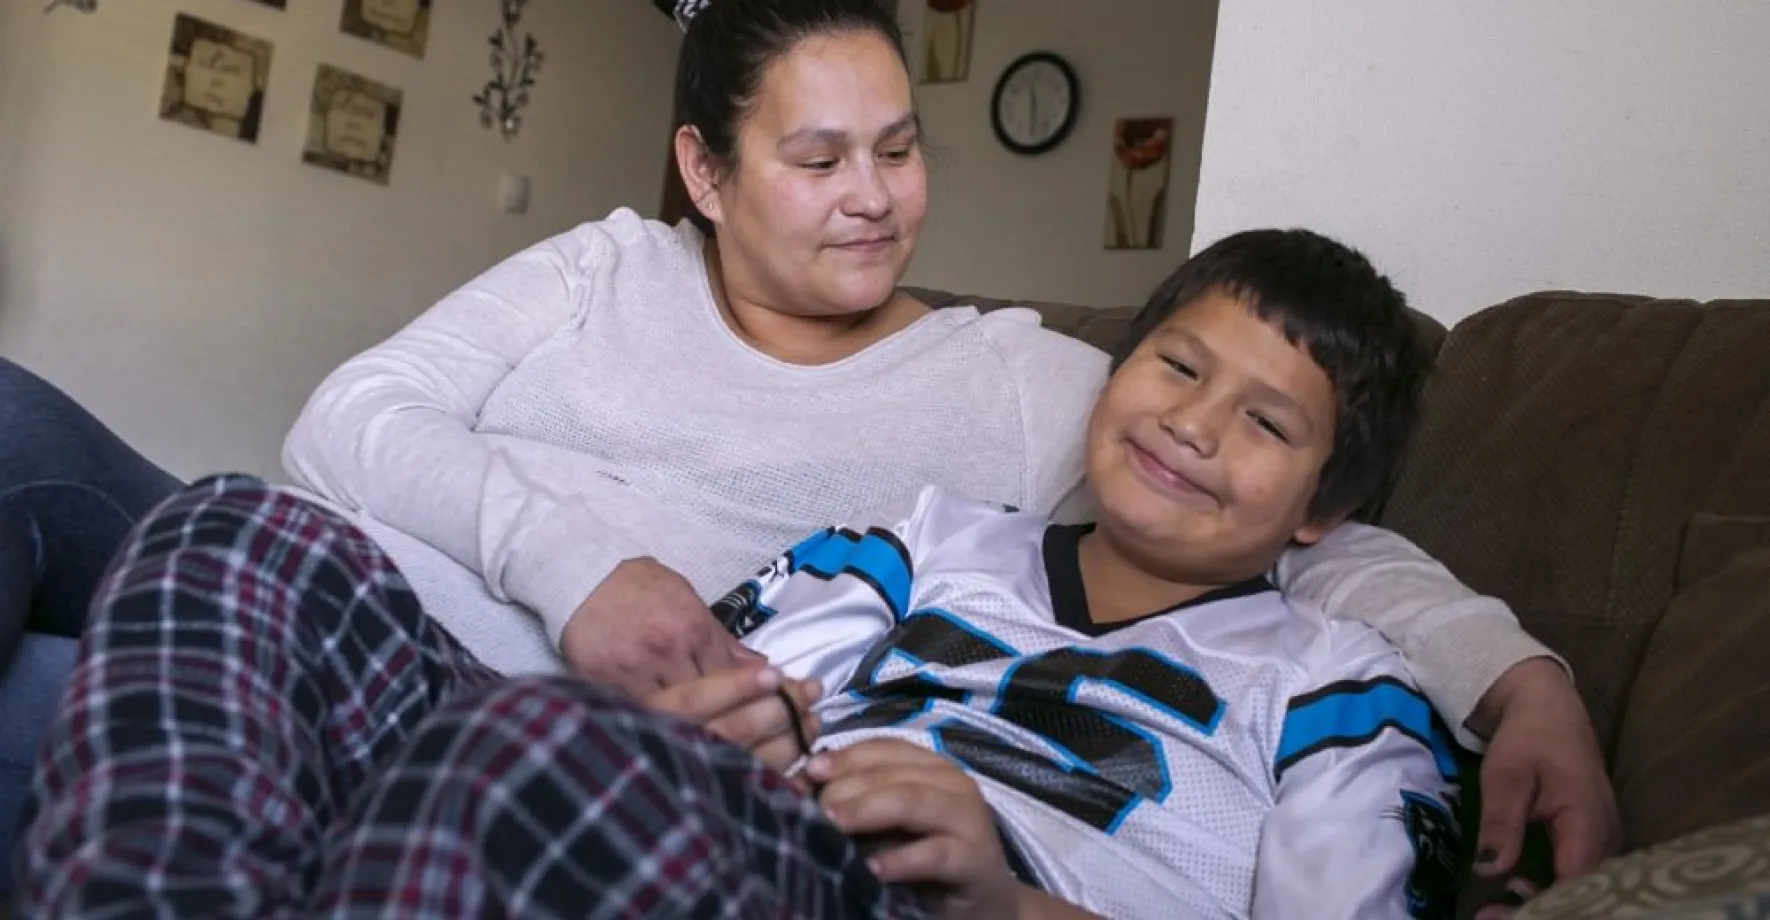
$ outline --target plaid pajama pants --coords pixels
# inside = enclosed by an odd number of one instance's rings
[[[597,917],[921,917],[909,894],[872,877],[854,843],[820,816],[814,804],[745,752],[684,723],[645,711],[609,691],[569,679],[504,679],[478,662],[427,616],[387,556],[342,518],[248,478],[232,476],[199,481],[141,522],[99,591],[77,669],[40,756],[20,862],[23,910],[33,917]]]

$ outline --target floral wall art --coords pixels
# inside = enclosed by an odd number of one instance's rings
[[[1107,249],[1157,249],[1162,248],[1174,122],[1172,117],[1120,118],[1113,128],[1105,243]]]
[[[922,66],[921,83],[948,83],[965,81],[969,76],[977,0],[925,0],[926,4],[922,26]]]

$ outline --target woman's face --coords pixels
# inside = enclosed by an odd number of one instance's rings
[[[749,114],[738,131],[735,166],[704,200],[708,217],[715,222],[727,293],[783,313],[806,316],[849,314],[878,307],[891,297],[913,254],[926,209],[926,181],[907,71],[890,42],[875,33],[829,34],[804,40],[767,67]]]

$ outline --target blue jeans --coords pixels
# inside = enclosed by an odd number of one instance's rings
[[[99,421],[48,382],[0,358],[0,727],[0,867],[0,903],[9,898],[13,882],[11,849],[17,834],[16,822],[28,789],[36,747],[71,671],[88,603],[113,554],[138,519],[181,486],[179,482],[128,447]]]

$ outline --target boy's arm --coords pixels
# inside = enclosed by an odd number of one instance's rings
[[[1509,608],[1500,600],[1475,593],[1420,548],[1393,532],[1350,522],[1333,530],[1315,545],[1290,550],[1278,561],[1277,584],[1287,596],[1317,606],[1335,618],[1360,622],[1375,628],[1399,650],[1425,694],[1456,733],[1459,742],[1475,751],[1483,748],[1486,740],[1469,725],[1484,697],[1504,673],[1527,659],[1547,657],[1566,668],[1565,662],[1521,629]]]
[[[736,637],[792,679],[818,678],[824,697],[839,692],[865,652],[894,625],[899,606],[907,602],[913,569],[898,528],[876,528],[859,531],[828,527],[807,537],[753,577],[712,605],[713,615]]]
[[[1288,596],[1315,604],[1337,618],[1364,622],[1380,631],[1399,651],[1424,691],[1467,748],[1488,751],[1482,767],[1484,792],[1478,850],[1491,858],[1479,867],[1484,875],[1500,876],[1514,869],[1528,820],[1543,820],[1554,844],[1556,876],[1571,877],[1593,870],[1601,859],[1621,850],[1620,817],[1592,726],[1565,662],[1521,630],[1504,603],[1468,590],[1438,562],[1397,534],[1364,525],[1346,523],[1314,546],[1287,552],[1278,565],[1277,582]]]
[[[1275,764],[1278,779],[1276,803],[1263,824],[1258,851],[1252,916],[1257,920],[1299,917],[1353,920],[1452,916],[1461,840],[1454,802],[1458,773],[1449,738],[1424,697],[1398,678],[1380,675],[1332,683],[1292,700]]]
[[[711,607],[714,615],[731,633],[793,679],[818,678],[825,696],[840,693],[858,662],[875,643],[914,608],[916,567],[937,554],[939,543],[978,520],[999,513],[995,509],[951,497],[930,487],[904,505],[862,518],[849,526],[826,528],[800,542]]]

